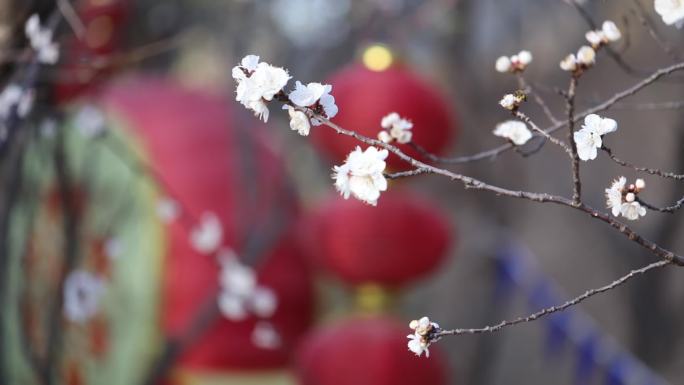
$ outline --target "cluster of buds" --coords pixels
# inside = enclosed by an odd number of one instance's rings
[[[408,346],[409,350],[419,356],[424,352],[427,358],[429,356],[429,352],[428,348],[431,342],[435,341],[434,336],[440,329],[438,324],[430,321],[428,317],[423,317],[419,320],[414,320],[409,323],[409,327],[414,331],[413,334],[410,334],[406,337],[409,339]]]
[[[510,56],[511,57],[503,56],[498,58],[495,64],[495,68],[497,72],[504,73],[508,72],[513,73],[520,72],[524,71],[527,66],[531,63],[533,58],[531,53],[526,50],[521,50],[518,54]]]
[[[521,103],[526,100],[526,94],[522,91],[518,90],[511,94],[507,94],[503,96],[499,103],[502,107],[510,111],[514,111],[517,110]]]
[[[560,63],[560,68],[565,71],[572,72],[576,77],[595,63],[596,52],[603,46],[621,39],[621,32],[613,21],[605,21],[600,30],[596,30],[588,31],[585,36],[591,45],[589,46],[583,46],[578,50],[577,54],[568,54]]]
[[[620,31],[614,22],[610,21],[604,21],[600,30],[594,30],[588,31],[585,35],[587,41],[591,44],[592,48],[597,49],[602,46],[620,40],[622,36]]]
[[[397,114],[395,111],[383,117],[381,121],[381,127],[385,129],[378,133],[378,139],[385,143],[392,143],[395,139],[398,143],[403,144],[409,143],[412,139],[412,133],[413,123]]]
[[[612,209],[613,216],[617,216],[621,215],[630,220],[635,220],[646,214],[646,208],[641,205],[637,198],[638,194],[645,188],[645,180],[638,178],[633,184],[626,185],[626,177],[621,177],[612,183],[611,187],[605,190],[608,207]]]

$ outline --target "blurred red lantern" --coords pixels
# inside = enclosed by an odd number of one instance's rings
[[[447,371],[445,363],[435,347],[430,347],[430,358],[418,357],[407,350],[407,326],[402,325],[387,317],[346,318],[346,320],[320,329],[309,336],[303,344],[297,358],[297,372],[301,385],[438,385],[447,383]]]
[[[133,79],[107,89],[103,96],[108,114],[113,116],[141,140],[157,179],[163,182],[163,188],[196,216],[207,211],[217,214],[223,226],[223,244],[256,261],[258,282],[274,291],[278,301],[277,311],[267,321],[277,332],[280,340],[278,346],[266,348],[257,346],[253,340],[253,333],[259,320],[252,316],[243,321],[236,322],[217,315],[190,345],[180,359],[179,368],[196,371],[209,370],[276,369],[288,364],[292,348],[311,323],[313,305],[312,284],[307,265],[301,257],[288,225],[299,214],[296,200],[289,190],[282,164],[265,136],[260,136],[257,129],[245,130],[231,126],[230,99],[206,93],[186,90],[168,81],[149,79]],[[186,220],[193,222],[195,218],[184,217],[169,224],[164,286],[163,327],[168,336],[184,336],[204,307],[214,301],[218,287],[219,267],[212,257],[200,254],[191,247]]]
[[[60,77],[56,80],[54,89],[56,99],[60,102],[67,102],[96,85],[107,75],[111,73],[113,69],[112,55],[119,53],[122,46],[124,26],[130,13],[130,0],[91,0],[80,2],[76,11],[84,29],[82,36],[69,39],[63,43],[60,71]]]
[[[353,199],[346,200],[339,196],[333,197],[319,206],[304,222],[303,237],[313,259],[322,267],[349,284],[360,284],[373,283],[391,287],[397,287],[424,276],[435,269],[446,256],[451,242],[449,225],[439,209],[427,201],[419,198],[405,190],[394,189],[383,194],[376,207],[370,206]]]
[[[345,128],[375,139],[381,129],[380,123],[383,117],[392,112],[396,112],[401,116],[413,122],[413,141],[432,153],[439,154],[444,151],[455,133],[455,127],[452,123],[454,118],[446,101],[435,88],[401,65],[394,65],[385,70],[377,71],[371,70],[360,64],[353,64],[333,76],[328,82],[333,85],[333,93],[340,112],[331,120]],[[329,128],[322,127],[311,131],[315,142],[334,162],[340,163],[356,145],[363,145],[353,138],[337,134]],[[392,168],[407,168],[406,163],[391,153],[388,159],[388,166]],[[421,158],[417,152],[407,145],[398,145],[402,150],[415,157]]]

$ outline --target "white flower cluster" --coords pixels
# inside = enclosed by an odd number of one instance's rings
[[[607,206],[612,209],[612,214],[617,217],[620,215],[630,220],[635,220],[646,215],[646,208],[637,201],[637,194],[645,188],[645,181],[642,179],[636,179],[635,183],[626,186],[626,177],[621,177],[614,181],[609,188],[605,189],[605,193],[607,201]]]
[[[381,127],[385,129],[378,134],[378,139],[386,143],[390,143],[395,140],[401,144],[409,143],[412,139],[412,133],[413,123],[407,119],[403,118],[396,112],[392,112],[381,119]]]
[[[593,65],[596,59],[596,51],[604,45],[620,40],[622,36],[620,31],[614,22],[610,21],[604,21],[600,30],[596,30],[588,31],[585,36],[591,46],[581,46],[576,54],[568,54],[560,63],[560,68],[565,71],[572,72],[577,74]]]
[[[259,57],[254,55],[247,55],[241,61],[240,65],[236,66],[232,69],[232,75],[238,84],[236,92],[236,100],[255,113],[256,116],[266,122],[269,116],[269,110],[267,106],[267,102],[271,101],[276,95],[282,91],[291,77],[290,77],[285,69],[273,66],[264,62],[259,62]]]
[[[103,280],[99,277],[93,274],[83,270],[74,270],[65,279],[63,291],[63,313],[67,320],[76,323],[84,323],[93,317],[98,311],[100,299],[104,292],[105,285]]]
[[[520,121],[514,120],[508,120],[498,124],[493,132],[494,135],[505,138],[509,140],[516,145],[520,146],[525,144],[528,140],[532,138],[532,134],[525,123]]]
[[[319,114],[329,119],[337,115],[338,111],[338,107],[336,106],[334,97],[330,94],[333,86],[314,82],[305,85],[297,81],[294,89],[288,96],[290,101],[297,106],[308,108],[317,114]],[[316,126],[323,124],[317,118],[312,118],[310,123]]]
[[[217,250],[221,245],[223,238],[223,228],[219,218],[215,213],[205,211],[199,219],[199,223],[190,231],[190,243],[197,252],[204,254],[210,254]]]
[[[565,71],[574,72],[586,69],[590,67],[595,63],[596,51],[592,47],[588,46],[581,46],[576,55],[572,54],[567,55],[560,63],[560,68]]]
[[[585,35],[586,39],[591,45],[594,49],[598,49],[602,45],[603,45],[620,40],[622,36],[620,31],[614,22],[608,20],[603,22],[601,30],[594,30],[588,31]]]
[[[232,69],[232,76],[237,81],[236,100],[254,112],[257,117],[267,122],[269,115],[268,103],[275,98],[293,104],[284,106],[288,111],[290,119],[290,128],[304,136],[309,134],[311,125],[316,126],[322,124],[321,120],[314,117],[310,119],[302,108],[328,119],[334,117],[339,112],[334,98],[330,93],[333,86],[314,82],[306,84],[297,81],[293,91],[286,95],[284,89],[291,78],[286,70],[261,61],[258,55],[246,55],[239,64]]]
[[[655,10],[661,17],[664,23],[668,25],[674,25],[678,28],[684,27],[684,0],[655,0],[654,5]]]
[[[602,147],[602,136],[608,133],[617,131],[617,122],[609,118],[602,118],[595,114],[590,114],[585,117],[584,123],[581,129],[575,132],[573,136],[579,158],[584,161],[592,160],[596,158],[598,149]]]
[[[360,200],[374,206],[376,205],[381,191],[387,190],[387,181],[383,173],[386,166],[385,160],[388,155],[387,149],[379,150],[371,145],[363,152],[359,146],[349,154],[344,164],[340,166],[334,166],[333,180],[335,178],[335,187],[346,200],[351,195]]]
[[[428,348],[430,344],[430,337],[435,331],[439,330],[439,324],[430,321],[428,317],[423,317],[419,320],[414,320],[410,322],[409,327],[415,332],[406,336],[409,340],[407,345],[409,350],[419,356],[425,353],[426,357],[429,357],[429,352]]]
[[[30,111],[33,105],[35,93],[30,90],[24,90],[19,85],[13,84],[8,84],[0,94],[0,140],[4,140],[7,135],[7,130],[4,124],[10,116],[14,108],[16,108],[16,114],[21,118],[25,117]]]
[[[262,318],[270,318],[275,312],[278,305],[276,294],[269,288],[257,284],[257,276],[253,269],[241,263],[232,250],[223,250],[218,257],[221,267],[219,278],[219,282],[221,290],[218,299],[218,305],[221,312],[226,318],[235,321],[244,320],[250,313]]]
[[[503,96],[499,103],[502,107],[508,110],[513,111],[519,107],[522,102],[526,100],[526,96],[523,92],[519,91],[512,94],[507,94]]]
[[[518,54],[510,56],[511,57],[503,56],[499,57],[496,61],[495,66],[496,71],[501,73],[505,73],[509,72],[511,73],[520,72],[524,71],[527,66],[532,62],[533,58],[532,54],[526,50],[521,50]]]
[[[36,53],[39,62],[46,64],[55,64],[59,58],[59,47],[57,43],[53,42],[53,34],[51,29],[41,27],[39,16],[35,13],[27,21],[25,25],[25,33],[29,41],[31,46]]]

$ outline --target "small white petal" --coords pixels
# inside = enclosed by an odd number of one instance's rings
[[[502,73],[508,72],[512,69],[511,61],[508,57],[504,56],[500,56],[496,61],[495,66],[496,71]]]

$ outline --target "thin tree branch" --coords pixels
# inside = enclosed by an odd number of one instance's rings
[[[622,160],[616,157],[613,153],[611,149],[603,145],[600,149],[607,153],[611,160],[620,165],[626,167],[642,172],[666,178],[677,180],[684,180],[684,174],[676,174],[671,172],[667,172],[657,169],[636,166],[632,164]]]
[[[573,157],[573,153],[571,149],[567,144],[560,140],[552,136],[535,124],[528,116],[518,110],[513,112],[513,115],[522,121],[526,123],[538,134],[542,136],[547,140],[557,145],[563,149],[567,153],[572,160]]]
[[[642,199],[637,197],[637,201],[642,205],[651,210],[666,213],[673,213],[680,209],[684,206],[684,196],[680,199],[674,204],[670,206],[664,207],[658,207],[650,204],[646,202]]]
[[[574,116],[575,112],[575,98],[578,79],[574,74],[571,78],[567,93],[566,102],[567,123],[568,129],[568,140],[570,143],[572,162],[571,160],[573,187],[573,195],[572,197],[573,203],[577,205],[581,203],[581,190],[580,167],[580,160],[578,155],[577,148],[574,138],[574,126],[575,120]]]
[[[651,37],[658,45],[672,60],[676,61],[680,61],[681,57],[675,52],[668,42],[665,41],[657,32],[650,18],[648,17],[646,12],[641,4],[638,0],[633,0],[633,3],[636,8],[636,11],[632,9],[632,13],[637,17],[642,25],[648,32]]]
[[[347,135],[367,144],[384,148],[393,153],[417,169],[424,169],[423,173],[429,173],[441,175],[455,181],[460,181],[466,189],[485,190],[501,195],[529,200],[542,203],[548,202],[566,206],[579,210],[610,225],[629,239],[645,248],[658,257],[684,267],[684,257],[662,247],[638,234],[625,224],[583,203],[578,204],[567,198],[550,194],[511,190],[488,184],[477,179],[433,166],[424,163],[403,153],[399,148],[387,143],[361,135],[353,131],[345,129],[339,126],[320,115],[315,114],[307,109],[298,107],[298,109],[307,113],[320,121],[340,134]]]
[[[589,290],[578,296],[559,305],[548,307],[524,317],[520,317],[512,320],[505,320],[495,325],[478,328],[463,329],[441,330],[433,334],[431,343],[445,336],[468,334],[479,334],[496,332],[501,330],[506,327],[529,322],[534,321],[545,316],[561,311],[578,304],[595,295],[612,290],[634,278],[651,270],[669,265],[669,261],[664,260],[652,263],[644,267],[638,269],[632,270],[627,274],[607,285],[597,288]]]
[[[616,93],[612,96],[600,103],[579,113],[574,115],[573,122],[577,122],[588,115],[593,114],[610,109],[617,103],[622,100],[637,93],[641,90],[667,75],[684,70],[684,61],[658,70],[628,88]],[[512,149],[514,146],[509,143],[484,151],[471,155],[455,157],[441,157],[429,152],[416,143],[409,144],[424,157],[432,162],[446,164],[460,164],[489,159],[494,159],[500,154]],[[544,130],[548,135],[566,126],[568,122],[564,121],[557,124],[552,125]]]

